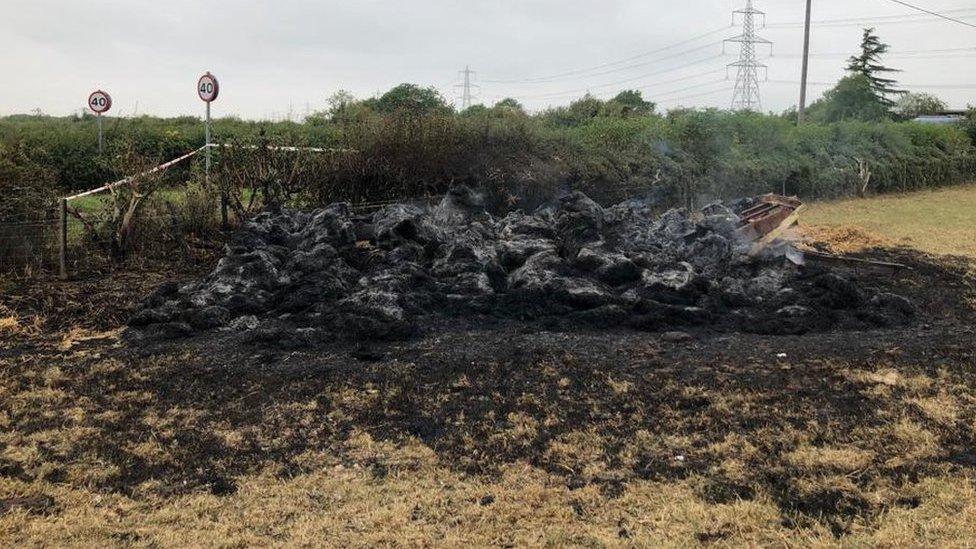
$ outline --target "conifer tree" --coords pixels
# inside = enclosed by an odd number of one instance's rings
[[[905,90],[900,90],[895,87],[897,82],[893,79],[884,77],[886,73],[900,72],[900,70],[887,67],[881,64],[881,56],[889,51],[889,45],[881,41],[872,28],[866,28],[863,32],[860,54],[849,58],[847,69],[851,73],[864,75],[870,82],[871,89],[878,102],[887,109],[893,108],[895,101],[888,96],[904,94]]]

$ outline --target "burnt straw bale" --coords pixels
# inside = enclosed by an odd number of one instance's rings
[[[228,244],[225,255],[207,278],[179,286],[168,283],[149,296],[128,322],[135,340],[178,338],[214,330],[254,332],[254,340],[303,344],[334,337],[401,338],[416,333],[432,316],[482,315],[555,325],[599,327],[624,326],[645,330],[672,331],[692,326],[775,334],[790,334],[836,329],[862,329],[903,324],[912,319],[914,308],[906,298],[869,289],[835,272],[796,264],[796,254],[782,252],[790,246],[776,246],[757,258],[747,255],[749,244],[736,237],[742,203],[710,204],[697,213],[675,208],[658,216],[650,205],[634,199],[605,209],[578,191],[562,197],[529,214],[516,212],[499,219],[486,212],[475,191],[460,189],[448,194],[437,206],[394,204],[368,215],[356,215],[342,202],[309,212],[278,208],[267,210],[245,223]]]

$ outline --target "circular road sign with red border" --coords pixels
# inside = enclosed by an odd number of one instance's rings
[[[197,85],[198,96],[205,102],[212,102],[218,97],[219,89],[219,85],[215,76],[208,72],[199,78]]]
[[[107,92],[100,90],[96,90],[89,95],[88,102],[89,108],[94,112],[100,114],[108,111],[112,105],[112,101],[110,96]]]

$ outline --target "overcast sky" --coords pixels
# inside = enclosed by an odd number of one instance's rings
[[[201,114],[204,106],[195,93],[196,78],[210,69],[220,79],[221,93],[213,108],[215,114],[259,118],[301,117],[307,110],[323,109],[330,94],[344,88],[359,97],[369,97],[404,81],[434,86],[454,102],[458,70],[470,64],[485,104],[512,95],[533,109],[566,103],[588,90],[598,96],[612,95],[622,88],[636,88],[663,106],[729,106],[735,72],[727,80],[723,66],[736,60],[739,48],[731,43],[722,57],[721,39],[742,32],[730,26],[733,9],[745,6],[746,0],[409,0],[262,0],[240,1],[216,0],[0,0],[6,7],[0,21],[0,114],[23,113],[37,109],[60,116],[83,109],[89,92],[100,87],[113,95],[113,115],[150,114],[158,115]],[[814,0],[810,80],[831,83],[843,74],[844,56],[857,50],[863,22],[850,19],[869,18],[892,50],[887,64],[904,70],[897,79],[939,95],[955,108],[976,102],[976,28],[938,20],[885,0]],[[755,7],[768,13],[760,35],[774,42],[771,58],[765,59],[770,81],[761,83],[764,110],[782,110],[797,102],[804,0],[755,0]],[[976,3],[972,0],[911,0],[915,4],[976,23]],[[818,84],[810,88],[814,98],[826,88]]]

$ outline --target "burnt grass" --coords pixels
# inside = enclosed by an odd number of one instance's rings
[[[359,461],[347,452],[345,442],[358,431],[395,444],[418,438],[438,455],[440,463],[467,474],[494,476],[501,465],[522,460],[548,471],[571,488],[595,483],[612,499],[633,479],[693,482],[703,500],[720,503],[766,495],[780,507],[784,523],[799,526],[821,521],[843,536],[854,520],[869,521],[890,506],[918,506],[919,498],[898,489],[928,476],[971,470],[976,464],[976,367],[972,279],[963,260],[935,259],[908,250],[871,251],[865,257],[903,262],[910,268],[894,275],[864,272],[849,275],[860,285],[909,297],[918,309],[915,321],[906,326],[859,331],[828,331],[776,336],[724,331],[706,326],[687,329],[684,337],[618,327],[607,330],[493,318],[459,317],[432,321],[417,337],[390,341],[325,340],[299,348],[245,339],[255,334],[211,332],[179,340],[139,346],[84,342],[65,353],[39,336],[9,340],[4,346],[4,384],[11,395],[38,387],[37,370],[56,364],[65,374],[57,386],[67,397],[20,413],[8,412],[10,430],[23,436],[64,426],[69,407],[82,406],[88,411],[82,424],[95,432],[66,444],[42,446],[43,469],[0,458],[0,475],[62,482],[75,459],[95,457],[113,471],[90,482],[94,489],[140,496],[139,484],[155,479],[160,495],[206,490],[220,495],[236,491],[235,477],[272,467],[285,477],[303,473],[309,452],[327,453],[383,476],[410,464]],[[849,372],[883,370],[940,379],[925,391],[935,395],[944,384],[961,404],[954,423],[936,422],[908,401],[919,393],[898,385],[881,392]],[[852,447],[873,452],[870,464],[848,475],[799,465],[785,457],[802,443],[826,447]],[[597,433],[595,450],[606,464],[598,474],[552,459],[554,442],[580,431]],[[921,425],[938,438],[938,452],[916,459],[895,459],[905,450],[885,434],[905,417]],[[88,304],[132,292],[113,292],[113,276],[92,283],[76,283]],[[131,449],[151,438],[166,450],[164,458],[148,459]],[[173,428],[150,433],[143,419],[150,415],[170,419]],[[19,302],[23,315],[53,305],[36,298]],[[232,447],[216,432],[229,427],[242,436]],[[893,488],[888,499],[867,496],[881,486]],[[744,462],[744,467],[726,467],[730,456]],[[733,439],[732,449],[715,451]],[[118,367],[97,367],[112,360]],[[193,415],[173,414],[191,408]]]

